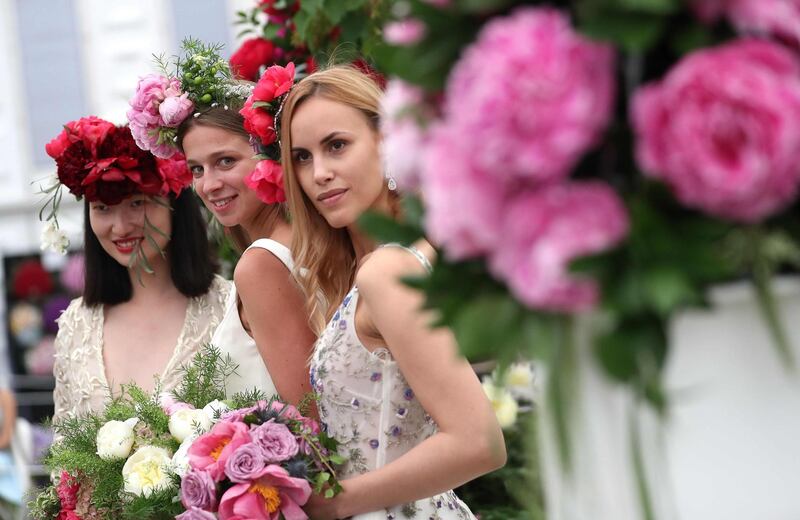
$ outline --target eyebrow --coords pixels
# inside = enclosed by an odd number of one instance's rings
[[[208,156],[208,158],[213,160],[222,156],[229,155],[241,155],[241,152],[231,149],[225,149],[213,153]],[[187,158],[187,164],[199,164],[199,162],[195,160]]]
[[[320,140],[321,146],[326,144],[340,135],[350,135],[347,131],[335,130]],[[295,151],[305,150],[305,148],[299,147],[293,147],[290,152],[297,152]]]

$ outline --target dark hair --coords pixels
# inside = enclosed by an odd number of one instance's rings
[[[181,293],[188,297],[200,296],[208,292],[219,266],[215,254],[210,245],[205,224],[196,198],[191,189],[186,188],[176,198],[170,197],[171,207],[171,238],[167,246],[171,277],[174,284]],[[91,227],[89,215],[89,202],[84,202],[84,221],[85,283],[83,294],[84,304],[91,306],[99,304],[115,304],[127,301],[132,297],[132,281],[127,267],[122,265],[110,256],[103,248]]]

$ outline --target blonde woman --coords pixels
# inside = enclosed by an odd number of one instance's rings
[[[450,330],[430,328],[431,316],[422,310],[423,296],[401,283],[400,277],[425,274],[434,249],[424,241],[411,248],[378,246],[360,231],[356,221],[366,210],[396,215],[397,195],[389,190],[382,168],[378,113],[381,90],[367,75],[349,67],[336,67],[310,75],[295,86],[284,104],[281,122],[282,151],[287,195],[295,233],[292,250],[296,263],[309,271],[301,278],[313,329],[321,334],[311,360],[311,383],[320,397],[318,412],[329,433],[339,440],[349,459],[339,475],[345,491],[330,500],[315,495],[305,509],[311,518],[403,518],[413,514],[416,518],[470,519],[475,517],[450,489],[505,464],[505,445],[491,406],[469,364],[458,356],[457,346]]]

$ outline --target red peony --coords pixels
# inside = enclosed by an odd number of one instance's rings
[[[258,81],[260,66],[268,64],[273,61],[273,53],[274,47],[271,41],[259,37],[255,37],[244,41],[238,50],[231,56],[230,61],[231,70],[237,78],[252,81]]]
[[[177,153],[168,159],[156,159],[158,171],[163,181],[161,192],[162,196],[171,193],[179,195],[183,189],[191,184],[192,180],[192,175],[189,169],[184,156],[179,153]]]
[[[253,96],[250,96],[239,113],[244,117],[244,128],[250,134],[258,138],[264,145],[268,145],[276,141],[277,137],[275,132],[273,116],[264,110],[258,109],[254,109],[252,106],[254,102]]]
[[[276,65],[268,67],[256,85],[252,95],[253,100],[259,102],[270,102],[285,93],[289,91],[292,86],[295,74],[295,64],[290,62],[286,67]]]
[[[116,126],[111,123],[94,116],[89,116],[78,120],[69,122],[64,125],[64,130],[55,138],[48,143],[45,147],[46,151],[52,158],[56,159],[72,144],[76,142],[81,141],[89,148],[92,153],[96,152],[98,144],[102,142],[110,131]]]
[[[25,299],[48,294],[53,290],[53,281],[50,274],[43,267],[39,260],[32,259],[22,263],[16,270],[12,283],[14,295],[20,299]]]

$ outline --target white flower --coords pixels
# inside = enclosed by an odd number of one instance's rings
[[[125,491],[141,496],[148,496],[154,491],[169,486],[171,481],[167,469],[171,462],[171,458],[168,451],[164,448],[152,446],[144,446],[136,450],[125,463],[122,470]]]
[[[106,460],[126,458],[130,453],[134,440],[134,434],[133,430],[139,419],[134,417],[124,421],[111,420],[106,423],[98,430],[96,438],[97,450],[97,455]]]
[[[49,249],[54,251],[63,255],[66,254],[69,244],[69,240],[66,235],[57,225],[54,220],[49,220],[43,229],[41,235],[41,250],[45,250]]]
[[[189,465],[188,450],[191,446],[193,442],[197,439],[197,435],[191,435],[183,441],[178,449],[173,456],[171,462],[172,471],[182,478],[183,478],[186,473],[189,469]]]
[[[531,363],[527,362],[519,362],[511,365],[506,372],[504,378],[505,386],[516,399],[524,399],[530,401],[534,401],[535,391],[535,375]]]
[[[499,424],[503,429],[513,426],[516,421],[518,410],[518,405],[516,401],[509,391],[504,388],[496,386],[490,378],[485,378],[482,384],[483,389],[490,401],[494,410]]]
[[[173,437],[181,443],[188,437],[196,433],[203,433],[209,430],[212,425],[212,421],[208,414],[202,409],[181,409],[174,412],[169,419],[169,430]]]
[[[202,410],[206,413],[213,423],[217,422],[219,417],[225,412],[230,410],[229,406],[223,402],[218,400],[214,400],[206,405]]]

